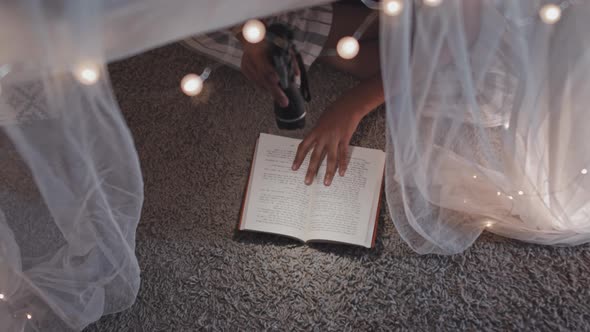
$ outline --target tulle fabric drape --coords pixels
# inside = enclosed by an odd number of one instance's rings
[[[141,171],[133,141],[115,100],[105,67],[106,63],[199,33],[237,23],[245,19],[325,2],[314,0],[290,0],[214,1],[204,0],[50,1],[2,1],[0,9],[0,126],[3,130],[0,145],[0,331],[40,330],[45,331],[80,330],[103,315],[127,309],[134,301],[140,285],[139,268],[135,254],[135,233],[143,201],[143,187]]]
[[[484,229],[512,238],[543,244],[572,245],[588,241],[588,174],[590,158],[586,128],[590,115],[584,108],[590,103],[589,75],[589,4],[578,0],[555,2],[562,10],[561,20],[552,25],[544,23],[537,13],[549,1],[442,0],[441,4],[405,0],[399,16],[381,15],[381,58],[387,108],[387,151],[386,196],[398,233],[419,253],[458,253],[468,248]],[[135,234],[143,200],[141,171],[133,141],[118,108],[104,67],[105,63],[192,35],[233,24],[245,19],[321,3],[326,1],[221,0],[33,1],[4,1],[0,6],[0,125],[4,132],[0,145],[0,330],[80,330],[105,314],[122,310],[132,305],[139,287],[139,269],[134,252]],[[79,69],[89,64],[96,66],[98,76],[93,84],[81,84]]]
[[[547,245],[576,245],[590,240],[590,174],[590,150],[587,126],[590,116],[586,108],[590,101],[589,60],[590,3],[583,1],[472,1],[444,0],[437,6],[408,1],[404,2],[404,11],[397,17],[382,16],[382,61],[387,107],[387,199],[398,233],[419,253],[458,253],[468,248],[484,229],[511,238]],[[552,3],[561,9],[561,18],[553,24],[544,23],[539,14],[545,6]]]

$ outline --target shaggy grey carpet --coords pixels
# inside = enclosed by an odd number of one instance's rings
[[[530,245],[485,234],[464,254],[452,256],[418,256],[398,237],[384,203],[382,210],[376,248],[372,250],[340,245],[304,245],[278,236],[234,232],[255,141],[260,132],[302,137],[304,132],[282,132],[276,129],[269,97],[249,84],[241,74],[228,68],[217,69],[207,83],[203,96],[192,100],[181,93],[178,82],[187,72],[200,72],[209,61],[178,45],[171,45],[113,64],[110,71],[119,103],[131,129],[139,153],[145,181],[145,203],[137,234],[137,253],[142,272],[141,288],[135,305],[127,311],[104,317],[86,331],[307,330],[327,331],[390,330],[590,330],[590,247],[559,248]],[[317,65],[310,72],[314,98],[311,109],[312,124],[326,105],[354,82],[351,77]],[[356,145],[378,148],[384,148],[384,111],[380,110],[364,119],[352,143]]]
[[[221,68],[213,73],[201,98],[193,101],[183,95],[177,86],[183,74],[200,71],[209,62],[178,45],[172,45],[111,65],[110,70],[119,103],[133,133],[144,173],[146,199],[137,237],[137,252],[142,270],[142,284],[136,304],[128,311],[103,318],[87,331],[300,330],[334,331],[357,330],[590,330],[590,247],[559,248],[530,245],[485,234],[464,254],[449,257],[415,255],[399,237],[383,204],[376,250],[337,245],[305,245],[277,236],[250,233],[236,234],[235,229],[254,144],[259,132],[302,137],[304,132],[282,132],[275,127],[270,97],[249,84],[241,74],[228,68]],[[354,82],[350,77],[321,66],[314,66],[310,72],[314,98],[311,109],[312,119],[316,119],[326,105]],[[382,109],[364,119],[352,144],[384,149],[384,113]]]

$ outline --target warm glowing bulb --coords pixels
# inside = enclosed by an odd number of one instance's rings
[[[357,40],[353,37],[348,36],[340,39],[337,44],[337,51],[338,55],[344,59],[352,59],[358,54],[359,50],[359,44]]]
[[[491,228],[493,224],[492,222],[487,222],[486,225],[487,228]]]
[[[540,13],[539,11],[540,16],[543,21],[544,22],[548,24],[553,24],[560,20],[561,14],[561,9],[559,6],[552,4],[547,4],[541,8]]]
[[[32,319],[32,315],[29,313],[27,313],[26,316],[27,319],[30,320]]]
[[[524,195],[524,192],[523,191],[518,191],[518,195],[522,195],[520,196]]]
[[[402,10],[403,9],[403,5],[401,1],[399,0],[389,0],[385,2],[383,6],[384,13],[390,16],[395,16],[399,14]]]
[[[0,293],[0,300],[3,300],[5,298],[4,294]]]
[[[503,123],[505,124],[503,125],[505,129],[509,129],[510,127],[510,126],[509,122],[505,122],[507,123]]]
[[[424,0],[424,4],[431,7],[435,7],[441,4],[442,0]]]
[[[181,81],[181,88],[184,93],[189,96],[195,96],[199,94],[202,90],[203,86],[203,79],[199,76],[195,74],[187,74]]]
[[[586,175],[588,172],[589,171],[585,168],[580,171],[582,173],[580,174]]]
[[[513,196],[508,196],[507,195],[508,199],[513,200]]]
[[[477,175],[473,175],[473,179],[477,179]]]
[[[497,193],[497,196],[500,196],[501,194],[501,192],[499,190]]]
[[[248,20],[244,25],[242,29],[242,34],[247,41],[251,43],[257,43],[261,41],[265,38],[266,30],[265,25],[261,21],[257,20]]]
[[[98,64],[93,62],[84,62],[79,64],[78,64],[74,70],[74,75],[78,81],[85,85],[91,85],[97,82],[99,78],[100,74],[100,69]]]

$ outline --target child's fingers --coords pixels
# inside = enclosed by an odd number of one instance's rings
[[[272,68],[267,68],[266,71],[266,77],[271,84],[278,84],[280,79],[276,71]]]
[[[300,71],[300,67],[299,69],[298,63],[294,54],[292,54],[292,66],[294,69],[295,76],[300,76],[301,72]]]
[[[295,171],[299,169],[305,158],[310,149],[312,148],[315,142],[314,136],[310,135],[304,139],[298,146],[295,158],[293,163],[292,168]]]
[[[324,182],[325,185],[328,186],[330,185],[332,181],[336,171],[338,165],[337,163],[337,159],[338,145],[336,144],[332,144],[332,145],[328,147],[327,156],[327,164],[325,177]]]
[[[278,84],[268,84],[268,88],[272,95],[274,100],[282,107],[287,107],[289,103],[289,101],[286,95],[285,94],[281,89]]]
[[[267,66],[264,72],[263,76],[264,85],[269,91],[272,95],[274,100],[282,107],[288,107],[289,101],[287,97],[280,87],[279,84],[279,79],[278,75],[274,69],[274,68]]]

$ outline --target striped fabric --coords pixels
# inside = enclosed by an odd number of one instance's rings
[[[274,23],[282,23],[292,27],[294,34],[294,43],[302,58],[304,63],[308,68],[314,62],[321,53],[325,42],[330,31],[332,20],[332,9],[331,5],[324,5],[281,14],[263,20],[267,26]],[[191,37],[182,41],[186,46],[236,69],[240,69],[243,51],[240,42],[234,35],[232,28],[205,34]]]

